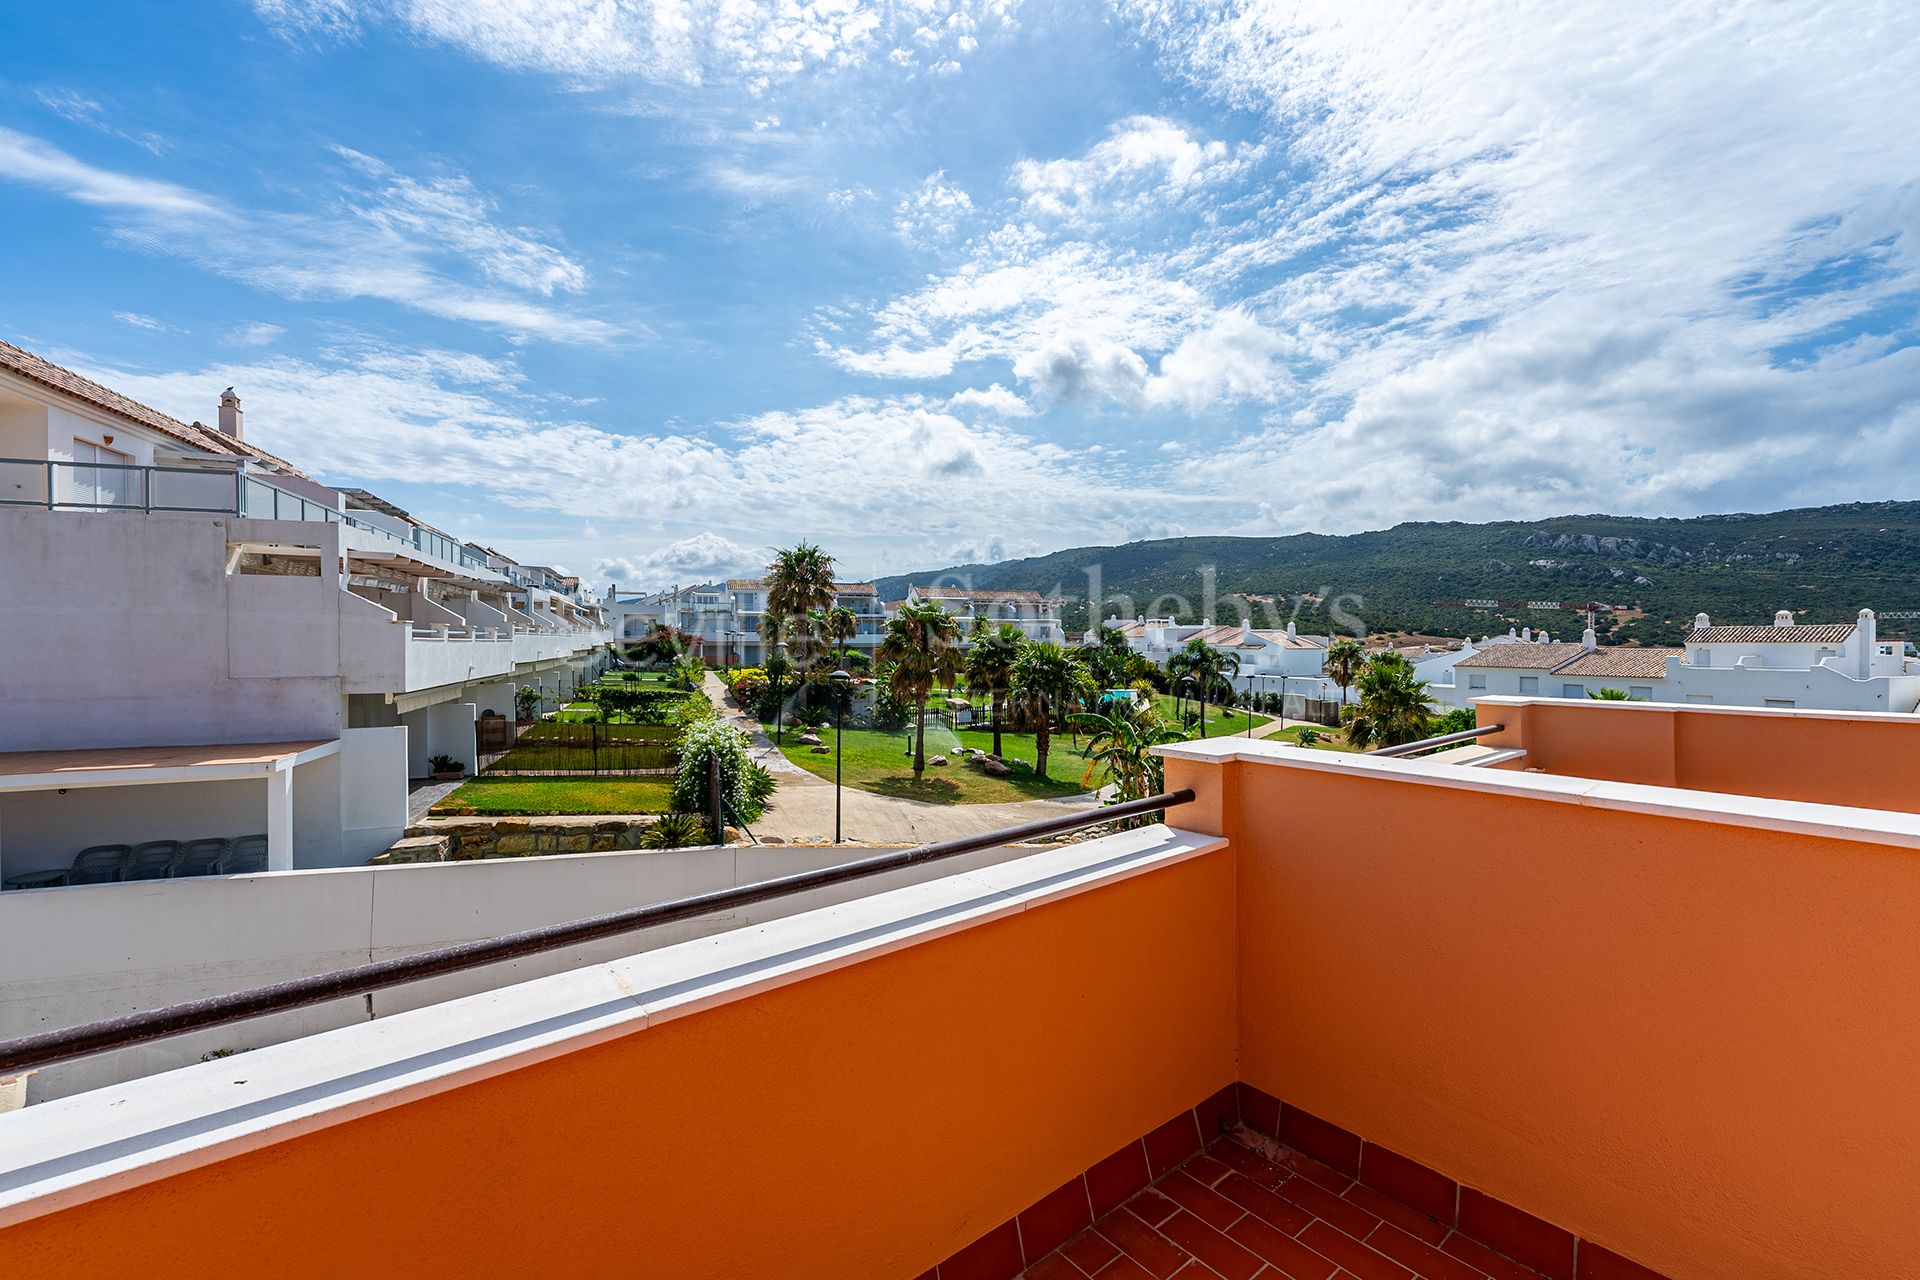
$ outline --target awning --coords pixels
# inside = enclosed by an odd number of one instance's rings
[[[97,748],[0,753],[0,792],[257,778],[340,752],[339,739],[259,743]]]

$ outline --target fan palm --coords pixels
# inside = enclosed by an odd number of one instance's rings
[[[1426,737],[1432,720],[1426,682],[1418,678],[1412,663],[1398,652],[1386,651],[1371,658],[1355,676],[1358,703],[1344,708],[1342,714],[1350,743],[1362,749],[1408,743]]]
[[[1018,627],[1009,622],[990,628],[977,626],[966,659],[966,676],[970,691],[990,697],[993,735],[993,752],[997,757],[1002,751],[1002,729],[1007,697],[1011,687],[1012,670],[1027,639]]]
[[[1365,649],[1359,640],[1352,637],[1342,637],[1331,641],[1324,657],[1324,672],[1341,689],[1341,701],[1344,707],[1347,699],[1347,693],[1367,660]]]
[[[1029,643],[1019,653],[1010,672],[1010,703],[1035,724],[1036,772],[1041,779],[1047,778],[1053,723],[1091,693],[1093,686],[1092,678],[1075,656],[1058,643]]]
[[[767,602],[761,625],[764,638],[769,621],[777,619],[776,625],[784,628],[783,638],[804,647],[816,637],[811,617],[814,611],[830,609],[834,601],[834,559],[814,544],[802,542],[791,548],[777,551],[766,576]]]
[[[1587,694],[1588,699],[1615,701],[1627,701],[1638,700],[1626,690],[1613,687],[1604,687],[1597,690],[1590,690]]]
[[[1164,788],[1164,762],[1150,750],[1155,745],[1179,740],[1182,734],[1162,721],[1149,704],[1139,704],[1108,714],[1080,714],[1072,717],[1073,722],[1090,732],[1083,751],[1090,761],[1082,782],[1090,783],[1097,769],[1104,767],[1115,788],[1114,802],[1123,802],[1157,794]],[[1148,815],[1142,822],[1157,821],[1157,815]]]
[[[916,741],[913,772],[917,781],[925,770],[925,731],[927,702],[936,685],[950,685],[964,672],[964,656],[959,644],[960,632],[958,620],[935,602],[906,603],[887,623],[878,656],[892,664],[888,677],[888,692],[894,700],[913,705],[916,713]]]
[[[858,630],[858,618],[851,609],[837,604],[826,613],[824,621],[824,632],[841,650],[844,656],[846,647]]]

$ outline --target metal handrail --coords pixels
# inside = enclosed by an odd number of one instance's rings
[[[721,912],[983,850],[1150,813],[1195,801],[1195,791],[1183,789],[1133,801],[1039,820],[979,835],[927,844],[838,865],[582,919],[434,949],[411,955],[0,1042],[0,1077],[90,1055],[344,998]]]
[[[1370,753],[1373,757],[1385,757],[1402,756],[1462,742],[1470,741],[1484,735],[1500,732],[1506,728],[1503,724],[1491,724],[1408,743],[1379,748]]]

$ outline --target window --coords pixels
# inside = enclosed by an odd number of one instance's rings
[[[1651,685],[1629,685],[1628,692],[1630,697],[1636,700],[1647,701],[1653,701],[1653,689]]]
[[[1485,690],[1487,686],[1485,673],[1470,673],[1468,680],[1468,687],[1472,690]]]
[[[1775,698],[1768,698],[1764,699],[1764,706],[1771,708],[1793,708],[1795,705],[1795,700],[1791,699]]]
[[[1587,694],[1583,684],[1565,683],[1562,688],[1562,697],[1572,699],[1584,698]]]
[[[1713,701],[1712,695],[1708,694],[1688,694],[1685,699],[1688,704],[1711,704]]]
[[[1522,695],[1529,694],[1537,694],[1539,690],[1539,677],[1524,676],[1519,679],[1519,691]]]

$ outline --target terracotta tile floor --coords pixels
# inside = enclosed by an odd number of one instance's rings
[[[1408,1280],[1539,1280],[1539,1275],[1317,1161],[1241,1130],[1185,1162],[1024,1273],[1028,1280],[1143,1280]]]

